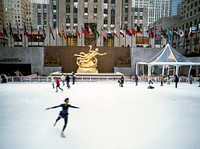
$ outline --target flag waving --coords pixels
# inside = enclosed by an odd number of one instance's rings
[[[132,29],[132,33],[134,36],[138,33],[137,32],[134,28],[133,26]]]
[[[115,29],[113,31],[113,35],[118,38],[120,37],[118,36],[117,33]]]
[[[82,33],[85,34],[89,34],[89,31],[84,27],[86,26],[82,26]]]
[[[126,34],[130,36],[132,36],[132,33],[128,30],[130,29],[126,28]]]
[[[27,38],[30,38],[30,36],[28,32],[27,31],[25,23],[24,26],[24,36],[25,34]]]
[[[105,30],[101,29],[101,34],[106,40],[107,38],[107,34],[103,31]]]
[[[97,39],[100,35],[96,28],[94,28],[94,31],[97,36]]]
[[[79,33],[78,29],[76,29],[76,33],[79,38],[80,38],[80,31]]]
[[[57,32],[57,35],[59,35],[59,37],[63,37],[62,36],[58,28],[56,28]]]
[[[122,35],[124,37],[125,36],[123,31],[120,27],[120,35]]]
[[[11,25],[11,23],[9,23],[10,31],[10,36],[14,37],[13,36],[13,33]]]
[[[62,24],[62,35],[64,39],[65,41],[66,39],[66,35],[64,30],[64,26]]]
[[[179,30],[179,35],[181,38],[184,37],[184,33],[180,28]]]
[[[55,38],[51,27],[49,25],[50,31],[51,36],[52,35],[53,40],[55,40]]]
[[[143,34],[142,33],[142,31],[140,27],[138,25],[137,28],[137,33]]]

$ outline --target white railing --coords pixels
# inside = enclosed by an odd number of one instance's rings
[[[6,78],[7,82],[51,82],[51,77],[49,76],[18,76],[20,77],[14,76],[7,76]],[[117,81],[121,77],[119,76],[76,76],[76,82],[100,82]],[[134,80],[134,76],[124,76],[125,80],[125,82],[133,82]],[[141,76],[143,77],[138,77],[139,80],[137,81],[142,82],[148,82],[148,77],[146,76]],[[189,82],[189,78],[187,77],[179,77],[180,82]],[[160,77],[156,77],[158,76],[154,77],[151,77],[152,81],[155,82],[160,82]],[[193,77],[193,82],[198,82],[198,77]],[[171,76],[171,82],[173,82],[173,78]],[[72,78],[71,76],[71,80],[72,82]],[[59,76],[58,76],[57,77],[61,77]],[[55,77],[57,76],[53,76]],[[164,81],[166,81],[165,79]]]

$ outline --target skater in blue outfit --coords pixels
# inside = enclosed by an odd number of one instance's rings
[[[54,124],[54,127],[58,121],[62,118],[64,119],[64,125],[61,133],[61,137],[66,137],[64,135],[64,131],[67,125],[68,121],[68,108],[78,108],[80,107],[73,106],[69,104],[69,98],[66,98],[64,101],[64,103],[57,106],[55,106],[47,108],[45,109],[47,110],[56,108],[61,107],[62,109],[59,114],[59,115]]]

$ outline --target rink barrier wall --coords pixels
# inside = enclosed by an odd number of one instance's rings
[[[7,76],[6,78],[7,82],[51,82],[51,77],[49,76],[15,76]],[[119,81],[117,80],[121,77],[119,76],[77,76],[75,81],[78,82],[112,82]],[[134,76],[124,76],[125,82],[135,82],[135,80]],[[146,76],[140,76],[142,77],[138,77],[138,82],[148,82],[148,77]],[[190,79],[187,77],[182,76],[180,77],[179,78],[180,82],[189,82]],[[154,82],[160,82],[160,77],[158,76],[159,77],[155,76],[157,77],[151,77],[151,80]],[[193,77],[192,81],[195,83],[196,82],[198,82],[199,78],[197,77]],[[173,82],[173,78],[169,80],[171,81],[169,82]],[[53,76],[56,77],[60,78],[60,76]],[[164,82],[168,81],[165,78]],[[70,81],[72,82],[72,76]]]

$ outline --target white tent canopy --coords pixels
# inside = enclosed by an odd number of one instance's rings
[[[174,66],[176,71],[176,73],[174,74],[178,75],[179,71],[179,67],[182,66],[190,66],[189,73],[188,71],[188,75],[189,77],[192,66],[200,66],[200,62],[196,62],[192,61],[178,52],[174,49],[168,44],[161,50],[161,51],[152,58],[144,62],[137,62],[136,65],[136,74],[138,74],[138,65],[148,65],[148,76],[151,76],[151,67],[156,65],[160,65],[163,66],[163,71],[165,66]],[[163,72],[162,73],[163,75]]]

